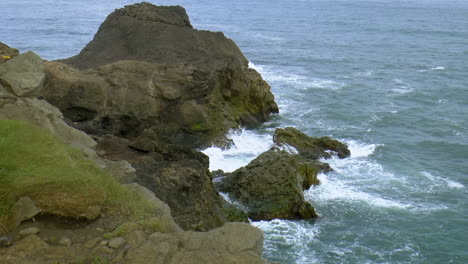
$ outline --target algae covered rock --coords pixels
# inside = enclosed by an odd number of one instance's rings
[[[89,133],[100,135],[111,134],[131,139],[138,136],[145,128],[157,128],[160,134],[170,139],[172,143],[194,146],[207,146],[222,140],[230,128],[236,128],[240,125],[251,126],[267,120],[269,114],[279,112],[270,87],[255,70],[248,68],[248,61],[233,41],[225,37],[222,33],[197,30],[191,26],[185,10],[181,7],[168,7],[156,6],[146,3],[127,6],[111,13],[100,27],[93,40],[76,56],[57,62],[50,62],[46,64],[47,79],[43,96],[50,102],[59,108],[74,126]]]
[[[332,139],[328,137],[323,137],[319,138],[311,137],[296,129],[291,127],[288,127],[283,129],[281,128],[276,129],[273,138],[274,142],[279,145],[286,144],[295,148],[299,153],[301,155],[308,159],[317,160],[321,158],[331,158],[332,154],[329,152],[336,153],[339,158],[345,158],[350,156],[350,152],[346,145],[336,140]]]
[[[247,214],[253,220],[270,220],[275,218],[288,219],[305,219],[314,218],[317,216],[312,206],[304,200],[303,190],[308,188],[313,184],[318,184],[317,173],[320,170],[312,163],[308,162],[298,155],[291,154],[284,151],[275,151],[271,150],[263,153],[246,166],[235,171],[223,179],[223,183],[219,186],[221,191],[228,192],[230,196],[236,199],[248,208]]]

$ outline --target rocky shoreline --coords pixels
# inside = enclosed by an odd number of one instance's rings
[[[250,164],[231,173],[217,172],[218,180],[214,183],[208,157],[197,150],[212,145],[227,148],[232,144],[225,135],[232,129],[257,126],[279,111],[269,86],[254,69],[248,68],[248,61],[234,42],[221,33],[194,29],[184,8],[177,6],[167,7],[141,3],[117,9],[107,17],[90,43],[77,56],[57,61],[45,61],[33,52],[21,53],[0,42],[0,133],[5,139],[0,144],[0,150],[16,152],[0,157],[0,184],[11,186],[12,192],[0,189],[0,197],[8,202],[0,205],[0,263],[221,263],[263,263],[271,263],[261,258],[263,239],[262,231],[248,224],[247,216],[252,220],[291,219],[312,219],[318,216],[311,204],[304,200],[303,191],[319,184],[316,174],[332,170],[329,165],[317,160],[335,155],[343,159],[351,155],[345,144],[326,137],[314,139],[293,128],[277,128],[274,137],[274,147],[253,160]],[[26,170],[20,166],[13,166],[6,156],[23,155],[23,150],[39,161],[37,166]],[[29,151],[36,142],[19,139],[10,144],[7,139],[22,132],[26,138],[41,138],[44,144]],[[53,180],[49,176],[50,164],[64,164],[63,170]],[[70,171],[91,174],[90,179],[75,182],[77,176],[67,178]],[[245,212],[222,198],[220,191],[247,208]],[[60,150],[64,153],[60,158],[53,155]]]

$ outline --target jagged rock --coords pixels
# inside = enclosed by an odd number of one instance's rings
[[[183,146],[168,144],[155,138],[148,140],[141,138],[130,143],[124,139],[113,136],[106,136],[100,140],[96,150],[102,157],[112,160],[128,160],[137,171],[137,182],[149,189],[160,199],[169,205],[173,217],[176,223],[185,230],[193,230],[206,231],[223,225],[226,221],[223,210],[221,198],[214,188],[209,170],[209,161],[207,155]],[[129,144],[135,147],[130,148]]]
[[[307,161],[298,155],[288,153],[284,151],[277,151],[271,150],[263,153],[246,166],[237,170],[225,177],[219,187],[222,192],[228,192],[230,196],[236,199],[248,208],[247,215],[254,220],[270,220],[275,218],[288,219],[307,219],[317,217],[314,209],[309,203],[304,200],[303,190],[309,188],[313,184],[318,184],[317,173],[320,170],[312,163]]]
[[[13,229],[17,228],[23,221],[31,219],[42,211],[41,209],[37,207],[33,200],[32,201],[30,197],[24,196],[19,199],[13,206],[12,211],[13,212],[8,222],[9,222],[9,226]]]
[[[317,160],[321,158],[331,158],[330,151],[335,152],[339,158],[344,158],[349,157],[351,153],[346,145],[336,140],[326,137],[317,138],[308,136],[300,131],[292,127],[288,127],[283,129],[281,128],[276,129],[273,138],[274,142],[279,145],[286,144],[291,146],[295,148],[299,153],[301,155],[308,159]]]
[[[44,63],[41,57],[30,51],[25,53],[24,53],[17,56],[7,62],[0,65],[0,97],[29,96],[37,96],[40,92],[45,78]]]
[[[35,235],[39,233],[40,231],[40,229],[36,227],[29,227],[31,228],[27,228],[20,231],[19,232],[18,234],[21,236],[26,236]]]
[[[259,229],[243,223],[227,223],[222,227],[206,232],[193,232],[189,231],[172,234],[154,233],[148,237],[148,241],[138,248],[130,248],[125,258],[121,263],[135,264],[152,263],[156,264],[160,263],[175,264],[201,263],[210,264],[224,263],[229,264],[267,264],[268,262],[260,258],[263,241],[263,234]]]
[[[158,133],[168,138],[173,143],[195,146],[207,146],[214,142],[222,142],[227,131],[240,125],[254,125],[266,120],[269,114],[279,112],[269,86],[255,70],[248,68],[248,62],[234,42],[219,32],[200,31],[192,28],[185,10],[181,7],[167,7],[157,6],[147,3],[141,3],[118,9],[108,16],[93,39],[78,55],[59,62],[50,62],[46,64],[47,79],[43,95],[48,101],[57,106],[72,123],[76,127],[90,133],[100,135],[111,134],[131,139],[137,137],[145,128],[158,128]]]
[[[19,53],[20,52],[16,49],[12,48],[5,44],[1,42],[0,43],[0,64],[1,64],[18,55]]]

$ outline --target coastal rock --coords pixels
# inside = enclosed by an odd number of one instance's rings
[[[333,152],[340,158],[344,158],[349,157],[351,153],[346,145],[336,140],[332,139],[328,137],[323,137],[319,138],[311,137],[292,127],[287,127],[285,128],[280,128],[276,129],[273,137],[273,141],[278,145],[282,145],[286,144],[293,147],[298,151],[300,155],[308,159],[315,160],[322,158],[331,158]]]
[[[317,217],[313,207],[309,203],[304,200],[303,190],[310,188],[311,185],[318,184],[317,173],[320,170],[312,163],[308,162],[299,155],[291,154],[284,151],[277,151],[271,150],[263,153],[246,166],[237,170],[225,177],[219,187],[222,192],[228,192],[230,196],[240,202],[248,208],[248,216],[253,220],[271,220],[275,218],[288,219],[307,219]]]
[[[0,65],[0,97],[25,96],[37,96],[40,92],[45,78],[44,63],[41,57],[30,51],[14,57],[14,58]]]
[[[153,192],[142,186],[136,183],[128,184],[125,186],[141,195],[144,200],[150,201],[154,205],[155,209],[154,217],[157,217],[160,221],[160,228],[168,232],[174,232],[181,231],[181,228],[176,224],[172,215],[171,210],[168,205],[155,196]]]
[[[20,52],[16,49],[12,48],[5,44],[1,42],[0,43],[0,64],[1,64],[18,55],[19,53]]]
[[[160,199],[169,205],[173,217],[176,223],[185,230],[193,230],[206,231],[223,225],[226,221],[223,210],[221,198],[214,188],[209,170],[208,157],[204,154],[184,146],[168,144],[161,138],[157,140],[150,132],[148,140],[144,137],[140,137],[136,140],[131,142],[127,140],[113,136],[103,137],[96,148],[97,152],[104,158],[112,160],[128,160],[136,168],[137,182],[149,189]]]
[[[263,234],[259,229],[243,223],[227,223],[222,227],[206,232],[194,232],[190,231],[171,234],[155,233],[149,236],[148,241],[138,248],[131,248],[128,252],[125,258],[121,263],[136,264],[150,263],[187,264],[203,263],[210,264],[220,263],[235,264],[267,264],[268,262],[260,258],[263,242]]]
[[[173,143],[199,147],[222,141],[228,130],[242,125],[249,126],[255,125],[266,120],[270,113],[279,112],[269,86],[255,70],[248,68],[248,62],[234,42],[221,33],[196,30],[191,26],[185,10],[181,7],[167,7],[157,6],[147,3],[140,3],[118,9],[108,16],[97,32],[93,40],[76,56],[57,62],[46,62],[47,78],[43,95],[47,100],[59,108],[75,127],[92,134],[100,135],[111,134],[131,139],[136,138],[145,128],[157,128],[159,133],[167,138]]]

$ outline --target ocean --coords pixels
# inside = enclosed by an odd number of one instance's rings
[[[341,263],[351,264],[402,263],[468,263],[468,1],[460,0],[259,0],[255,1],[175,0],[151,1],[158,5],[183,5],[186,9],[195,28],[222,32],[237,43],[251,63],[271,85],[281,112],[259,128],[231,134],[235,146],[227,151],[212,147],[203,151],[210,156],[210,168],[234,171],[271,147],[274,128],[292,126],[312,136],[331,136],[348,144],[352,154],[348,159],[328,159],[335,171],[319,175],[321,184],[306,192],[306,197],[315,207],[320,217],[316,220],[290,221],[280,220],[252,222],[265,233],[264,258],[284,264]],[[31,50],[48,60],[68,57],[77,54],[91,39],[106,16],[115,9],[138,1],[106,0],[99,1],[83,0],[55,1],[1,0],[0,5],[0,41],[24,51]]]

